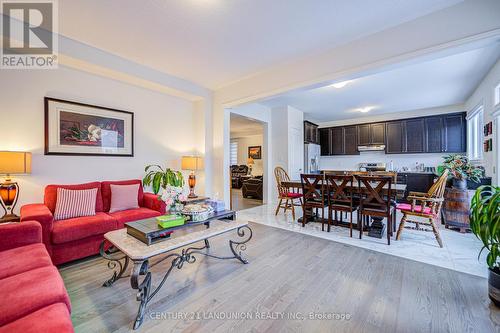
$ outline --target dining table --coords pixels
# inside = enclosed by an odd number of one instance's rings
[[[390,193],[389,190],[388,185],[385,185],[382,191],[384,195],[388,195],[392,199],[396,201],[405,197],[407,184],[392,183]],[[384,233],[385,226],[381,218],[372,217],[372,223],[364,230],[368,231],[368,236],[379,238],[381,238]],[[356,180],[352,182],[352,186],[348,186],[344,189],[354,195],[361,192],[368,193],[368,190],[362,182],[361,185]],[[295,192],[302,189],[302,184],[300,180],[281,181],[282,186],[287,187]],[[322,222],[322,219],[311,211],[305,212],[308,216],[308,220],[312,222]],[[350,224],[335,220],[334,222],[338,225],[348,227]],[[317,185],[318,189],[322,186],[323,182],[321,180]],[[297,222],[301,223],[304,217],[300,217]]]

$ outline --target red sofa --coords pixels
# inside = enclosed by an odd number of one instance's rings
[[[45,244],[54,264],[57,265],[99,253],[99,247],[105,233],[122,228],[126,222],[138,220],[165,214],[165,205],[156,195],[143,192],[141,180],[127,180],[125,181],[112,181],[96,182],[74,185],[46,185],[43,204],[29,204],[21,207],[21,222],[32,220],[38,221],[42,226],[42,239]],[[55,221],[53,215],[56,204],[58,188],[73,189],[98,189],[96,201],[96,215]],[[138,197],[139,208],[111,213],[109,213],[111,198],[111,184],[122,185],[127,185],[140,183]]]
[[[0,308],[0,333],[70,332],[74,332],[70,316],[71,307],[70,300],[58,270],[52,263],[49,255],[42,241],[42,229],[39,223],[32,221],[25,221],[25,223],[0,224],[0,285],[2,286]]]

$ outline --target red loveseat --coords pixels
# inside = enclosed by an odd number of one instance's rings
[[[57,265],[99,253],[99,247],[104,238],[104,234],[110,231],[123,228],[125,223],[142,219],[158,216],[165,214],[165,204],[159,200],[157,195],[143,192],[141,180],[127,180],[125,181],[112,181],[96,182],[74,185],[49,185],[45,187],[44,204],[29,204],[21,207],[21,221],[36,220],[42,225],[42,239],[45,244],[54,264]],[[53,215],[56,205],[58,188],[73,189],[98,189],[96,201],[96,215],[62,220],[54,220]],[[139,184],[138,200],[139,208],[111,213],[109,213],[111,200],[111,184],[122,185]]]
[[[52,263],[49,255],[42,241],[42,229],[39,223],[32,221],[0,225],[0,284],[2,288],[0,293],[2,300],[0,304],[0,333],[69,332],[74,332],[70,316],[71,307],[70,300],[58,270]]]

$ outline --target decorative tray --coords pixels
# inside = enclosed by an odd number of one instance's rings
[[[214,210],[210,205],[204,204],[189,204],[185,206],[184,207],[181,213],[187,217],[187,222],[199,222],[204,221],[208,219],[214,214]]]

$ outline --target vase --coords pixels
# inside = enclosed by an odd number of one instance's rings
[[[452,187],[459,190],[466,190],[467,188],[467,183],[465,179],[461,179],[453,178],[453,180]]]
[[[488,285],[488,291],[489,297],[494,304],[498,307],[500,307],[500,274],[494,270],[493,270],[489,268]]]

